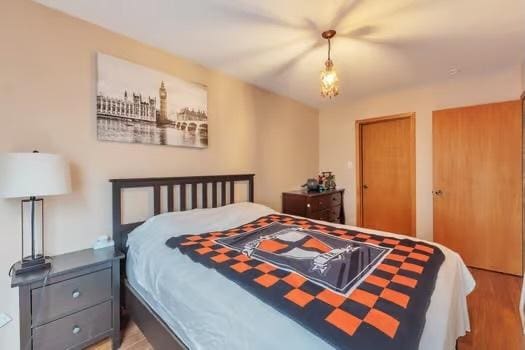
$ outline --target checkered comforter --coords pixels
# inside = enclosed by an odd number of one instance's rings
[[[179,250],[195,261],[215,269],[282,313],[290,317],[337,348],[358,350],[363,349],[395,349],[404,350],[417,349],[425,323],[425,317],[439,269],[445,257],[438,247],[406,239],[396,239],[323,225],[305,219],[276,214],[260,217],[255,221],[227,231],[174,237],[167,240],[167,246]]]

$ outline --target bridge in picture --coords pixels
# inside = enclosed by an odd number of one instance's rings
[[[179,130],[191,132],[197,132],[202,136],[206,136],[208,132],[208,125],[207,121],[177,121],[172,124]]]

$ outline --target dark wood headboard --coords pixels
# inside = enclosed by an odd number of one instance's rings
[[[167,212],[174,212],[174,187],[179,186],[179,211],[183,211],[197,208],[198,198],[198,194],[197,185],[202,184],[201,190],[202,206],[204,209],[210,207],[208,201],[208,184],[211,184],[212,193],[211,196],[212,201],[211,206],[213,208],[230,204],[235,202],[235,183],[248,181],[248,201],[254,202],[254,174],[242,174],[237,175],[198,176],[182,177],[146,178],[122,179],[111,179],[112,186],[113,238],[115,242],[115,246],[122,251],[126,251],[127,236],[132,230],[144,222],[126,223],[122,223],[122,190],[128,188],[153,188],[153,214],[157,215],[161,213],[161,187],[167,187]],[[186,191],[191,185],[191,197],[188,204]],[[226,185],[229,181],[229,202],[227,202]],[[220,184],[221,190],[220,197],[217,189]]]

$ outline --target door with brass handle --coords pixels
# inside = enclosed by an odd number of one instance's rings
[[[523,124],[521,103],[517,100],[440,110],[432,112],[432,166],[433,184],[430,188],[433,192],[433,240],[457,252],[468,266],[510,274],[523,275],[522,202],[522,132]]]
[[[415,114],[408,113],[386,117],[379,120],[361,120],[356,122],[356,134],[357,140],[356,151],[357,163],[356,184],[357,188],[356,215],[357,226],[384,231],[415,235],[415,158]]]

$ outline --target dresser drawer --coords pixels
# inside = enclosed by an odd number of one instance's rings
[[[333,207],[340,206],[342,201],[342,197],[341,193],[335,193],[330,196],[330,205]]]
[[[110,298],[111,296],[111,269],[106,269],[91,273],[36,289],[32,290],[32,296],[33,324],[40,325],[67,314],[92,306]]]
[[[33,348],[36,350],[56,350],[67,349],[81,344],[103,333],[112,329],[112,308],[111,301],[106,302],[98,305],[65,317],[36,328],[33,331]]]
[[[329,220],[327,220],[333,223],[340,223],[341,221],[341,206],[335,206],[330,209]]]
[[[312,212],[309,218],[316,220],[326,221],[330,221],[330,215],[331,211],[330,209],[326,209],[320,211]]]
[[[322,196],[317,196],[309,198],[309,204],[311,212],[315,212],[320,211],[327,209],[331,207],[331,199],[329,195],[320,195]]]

